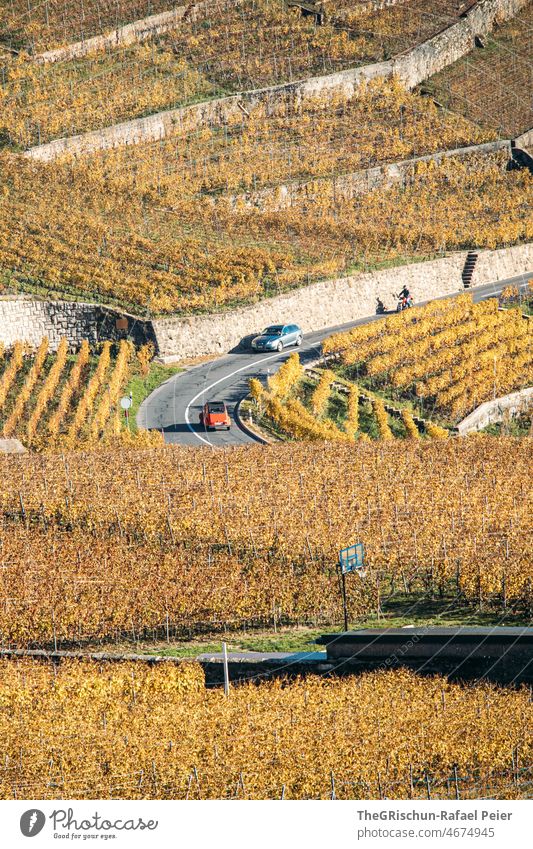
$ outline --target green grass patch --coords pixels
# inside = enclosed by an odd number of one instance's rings
[[[133,641],[123,640],[117,643],[105,645],[105,652],[149,654],[182,658],[192,658],[205,653],[221,653],[224,640],[229,652],[251,651],[264,652],[311,652],[323,650],[324,646],[317,646],[315,642],[320,635],[342,633],[343,627],[339,622],[321,627],[306,625],[233,631],[227,634],[213,633],[186,639],[164,639]],[[510,625],[527,626],[531,625],[530,617],[523,613],[517,615],[494,608],[482,610],[457,598],[429,599],[427,595],[403,594],[397,593],[392,598],[383,600],[381,613],[372,612],[365,616],[349,619],[349,629],[354,630],[400,628],[408,626],[419,627],[458,627],[462,626],[483,627]],[[101,643],[86,646],[86,653],[104,650]]]
[[[509,436],[521,438],[533,434],[533,416],[529,416],[524,414],[516,417],[509,420],[491,424],[484,428],[482,432],[492,436]]]
[[[152,361],[147,375],[145,376],[141,375],[136,360],[133,366],[135,371],[127,385],[124,391],[124,395],[131,395],[132,401],[132,406],[129,412],[129,418],[130,428],[133,433],[138,431],[136,419],[139,408],[143,401],[157,388],[170,378],[184,370],[178,365],[164,365]]]

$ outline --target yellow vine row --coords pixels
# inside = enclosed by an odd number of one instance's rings
[[[25,347],[22,342],[18,341],[14,343],[9,362],[0,380],[0,410],[2,410],[5,404],[9,390],[18,372],[22,366]]]
[[[17,396],[11,413],[4,426],[4,436],[8,437],[13,433],[17,425],[26,405],[30,398],[34,387],[38,380],[48,352],[49,341],[47,337],[43,337],[37,351],[32,365],[21,390]]]
[[[35,436],[39,422],[48,404],[54,395],[67,361],[68,347],[68,341],[64,336],[60,342],[57,351],[55,360],[51,368],[44,384],[39,394],[33,411],[26,428],[26,436],[28,444],[31,445]]]
[[[47,429],[49,436],[53,438],[57,436],[60,427],[66,415],[73,396],[79,386],[84,369],[88,362],[90,352],[88,340],[83,340],[75,363],[61,394],[57,409],[51,417],[48,423]]]
[[[102,396],[97,410],[92,421],[90,431],[91,439],[96,440],[103,432],[112,410],[118,403],[118,397],[122,386],[127,374],[128,367],[133,351],[133,347],[130,342],[123,340],[120,343],[119,352],[106,390]]]
[[[97,393],[103,383],[110,364],[110,354],[111,342],[105,341],[98,362],[97,367],[87,386],[86,390],[79,403],[69,428],[65,442],[69,445],[74,444],[79,431],[87,422],[90,414],[93,408]]]

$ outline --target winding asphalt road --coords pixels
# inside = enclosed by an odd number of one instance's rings
[[[191,368],[174,376],[156,389],[142,404],[137,415],[137,423],[142,428],[163,430],[165,442],[193,446],[219,447],[252,443],[254,438],[240,428],[235,417],[236,404],[248,393],[248,381],[251,377],[264,378],[275,372],[280,365],[294,350],[298,350],[303,364],[319,357],[321,342],[332,333],[380,319],[381,315],[374,315],[340,326],[326,328],[306,335],[300,349],[290,348],[281,353],[257,354],[247,350],[237,351],[214,360]],[[207,401],[225,400],[232,419],[231,431],[207,432],[199,423],[199,414],[203,405]],[[525,287],[529,279],[533,277],[532,272],[518,277],[499,281],[472,289],[473,298],[476,302],[499,294],[506,285]],[[285,321],[290,322],[296,320],[294,316],[288,315]],[[259,333],[262,328],[249,328]]]

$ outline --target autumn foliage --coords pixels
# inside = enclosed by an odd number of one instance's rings
[[[370,378],[383,388],[423,400],[427,408],[455,421],[463,417],[481,403],[529,385],[533,382],[533,323],[522,315],[520,308],[500,310],[496,298],[473,304],[471,295],[465,294],[451,300],[437,301],[331,337],[323,343],[324,353],[338,352],[346,365],[359,367],[359,373]]]
[[[530,439],[475,437],[443,440],[406,440],[399,451],[395,442],[353,442],[345,433],[345,441],[292,443],[209,452],[172,448],[77,453],[2,460],[4,486],[0,498],[2,559],[10,564],[0,588],[0,633],[4,639],[22,645],[131,636],[171,633],[178,636],[191,630],[277,623],[340,623],[342,612],[335,566],[339,549],[357,539],[365,542],[369,576],[348,582],[353,617],[376,611],[378,582],[387,588],[391,579],[408,592],[459,594],[477,604],[506,605],[518,613],[533,604],[530,548],[531,510]]]
[[[27,446],[35,450],[42,450],[95,445],[121,438],[127,442],[131,441],[125,434],[125,425],[119,404],[120,396],[130,377],[134,351],[132,344],[124,340],[119,343],[117,353],[113,354],[111,342],[104,342],[99,354],[91,353],[87,339],[82,343],[77,354],[69,356],[67,339],[61,339],[56,352],[50,353],[48,338],[44,336],[36,352],[19,341],[0,354],[0,427],[5,437],[16,436]],[[158,444],[161,440],[160,433],[142,434],[143,444]],[[141,353],[145,364],[151,348]]]
[[[531,737],[532,705],[528,690],[502,689],[483,683],[467,688],[438,677],[423,678],[406,671],[369,673],[354,677],[325,679],[315,676],[290,682],[285,680],[234,687],[228,699],[219,688],[203,689],[201,668],[194,664],[160,665],[64,661],[56,668],[41,661],[1,661],[0,668],[1,732],[6,763],[0,775],[0,798],[77,799],[91,798],[148,799],[331,799],[333,786],[338,799],[427,799],[428,789],[433,799],[529,798],[533,745]]]

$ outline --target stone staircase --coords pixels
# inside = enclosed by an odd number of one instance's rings
[[[471,288],[473,275],[478,257],[478,253],[474,251],[469,251],[467,255],[462,273],[462,280],[464,289],[468,289]]]

